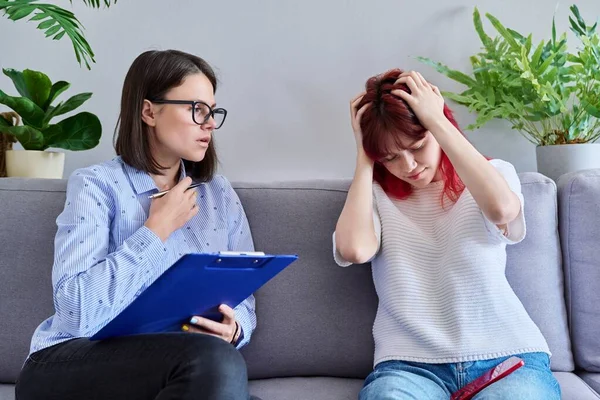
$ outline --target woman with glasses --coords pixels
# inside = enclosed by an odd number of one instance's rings
[[[30,352],[16,387],[17,398],[22,400],[37,399],[248,399],[246,364],[237,349],[247,344],[256,325],[255,302],[252,296],[234,309],[221,305],[223,320],[219,322],[192,315],[179,332],[128,336],[98,341],[88,339],[114,318],[184,254],[223,251],[253,251],[253,242],[247,219],[239,199],[226,178],[215,174],[217,158],[213,142],[213,132],[222,126],[227,114],[225,109],[216,107],[215,95],[217,80],[211,67],[201,58],[178,51],[146,51],[134,61],[125,79],[115,145],[117,157],[112,160],[75,171],[69,179],[64,210],[58,217],[52,278],[55,313],[38,327],[33,336]]]

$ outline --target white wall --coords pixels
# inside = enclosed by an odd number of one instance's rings
[[[109,9],[88,10],[80,0],[75,0],[72,8],[86,29],[86,35],[96,54],[97,62],[90,71],[76,64],[70,43],[64,39],[59,42],[46,40],[33,24],[0,19],[1,67],[38,69],[48,74],[52,80],[67,80],[73,84],[67,95],[91,90],[95,95],[81,110],[93,111],[101,118],[104,130],[100,146],[90,151],[68,153],[65,176],[77,168],[113,157],[112,138],[118,111],[122,82],[132,60],[144,50],[176,48],[202,56],[216,68],[222,84],[217,94],[218,103],[229,110],[228,122],[215,134],[224,173],[232,180],[268,181],[272,180],[351,177],[354,165],[354,145],[348,117],[348,100],[361,90],[367,78],[391,68],[418,69],[429,79],[445,90],[459,90],[460,86],[416,61],[414,56],[427,56],[464,70],[469,68],[468,57],[481,47],[472,25],[472,8],[477,5],[482,13],[490,12],[506,24],[523,33],[532,32],[537,39],[548,36],[556,1],[492,0],[470,1],[423,0],[419,1],[389,0],[306,0],[302,1],[266,0],[231,1],[171,0],[122,0]],[[513,163],[519,171],[535,171],[535,147],[499,120],[468,136],[480,151],[489,156],[503,158]],[[596,0],[576,1],[589,23],[600,15],[600,2]],[[564,2],[558,11],[557,26],[560,31],[568,29],[567,19],[569,2]],[[454,106],[460,124],[465,126],[474,119],[462,107]],[[15,93],[10,80],[1,74],[0,88],[9,93]],[[68,1],[62,0],[55,3],[71,8]]]

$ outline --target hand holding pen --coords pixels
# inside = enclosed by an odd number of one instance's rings
[[[149,216],[144,225],[154,232],[164,243],[172,233],[183,226],[198,213],[198,208],[196,204],[197,190],[189,190],[192,186],[192,178],[186,177],[169,190],[163,190],[160,196],[154,197],[150,206]]]
[[[160,191],[154,194],[148,196],[149,199],[154,199],[159,198],[169,193],[170,189],[168,189],[166,190]],[[196,184],[192,184],[185,190],[190,189],[191,189],[199,186],[203,184],[201,183],[194,183]]]

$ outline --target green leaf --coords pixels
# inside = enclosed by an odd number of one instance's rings
[[[3,69],[3,73],[12,80],[15,87],[21,96],[30,98],[29,93],[25,81],[23,77],[23,73],[14,69],[8,68]]]
[[[476,6],[473,13],[473,22],[480,39],[484,46],[488,50],[492,48],[492,41],[490,37],[485,33],[482,22],[480,14]]]
[[[576,23],[570,16],[569,19],[571,26],[571,30],[577,35],[585,36],[585,34],[584,32]]]
[[[576,18],[579,24],[582,28],[586,28],[586,24],[581,15],[578,8],[574,3],[570,8],[573,14]]]
[[[555,19],[555,15],[553,15],[552,26],[552,43],[553,45],[556,44],[556,30]]]
[[[30,14],[35,10],[36,6],[18,4],[10,8],[4,8],[5,12],[9,15],[9,19],[15,21],[22,19]],[[9,7],[11,6],[6,6]]]
[[[49,96],[51,90],[52,84],[48,76],[41,72],[27,69],[23,71],[23,78],[29,94],[29,98],[40,107],[43,108]]]
[[[52,85],[48,99],[45,105],[44,105],[43,109],[47,111],[49,107],[56,98],[70,87],[69,83],[65,81],[58,81]]]
[[[37,13],[30,19],[36,21],[45,20],[38,25],[38,29],[45,31],[47,38],[57,34],[52,39],[59,40],[65,35],[71,40],[77,61],[90,69],[90,63],[95,63],[94,54],[83,33],[83,28],[78,20],[71,12],[53,4],[41,3],[31,0],[0,0],[0,10],[2,10],[8,15],[10,19],[16,20],[27,16],[37,9]],[[56,25],[60,26],[60,29],[54,29]],[[105,2],[110,2],[110,0],[105,0]]]
[[[537,68],[539,65],[540,60],[544,46],[544,42],[542,41],[541,41],[535,51],[532,57],[531,63],[530,64],[533,68]]]
[[[44,30],[56,24],[58,22],[54,19],[48,19],[48,20],[41,22],[37,27],[38,29],[43,30]]]
[[[588,114],[592,115],[596,118],[600,119],[600,109],[586,101],[582,100],[582,105]]]
[[[56,107],[52,114],[52,118],[69,112],[74,110],[79,107],[84,103],[90,98],[92,97],[92,93],[81,93],[70,98],[65,102]]]
[[[3,132],[14,136],[21,144],[25,150],[43,150],[47,147],[44,147],[44,137],[40,131],[30,126],[25,125],[21,126],[17,126],[5,127],[0,128]]]
[[[83,0],[84,4],[90,7],[95,8],[99,8],[100,6],[100,0]],[[106,7],[110,7],[111,3],[111,0],[104,0],[104,4]],[[118,0],[114,0],[114,4],[116,4]]]
[[[87,112],[83,112],[63,120],[57,124],[49,126],[44,133],[46,137],[46,146],[53,147],[76,151],[90,149],[98,145],[101,135],[102,128],[98,117],[93,114]]]
[[[495,95],[494,90],[492,87],[488,87],[487,96],[487,101],[489,105],[493,107],[496,103],[496,99]]]
[[[35,21],[42,20],[48,17],[45,13],[41,12],[36,14],[31,18],[30,17],[29,21]]]
[[[486,16],[490,21],[494,27],[506,41],[513,49],[520,49],[520,45],[516,41],[514,37],[501,23],[497,18],[490,14],[486,12]]]
[[[451,79],[470,87],[477,86],[477,81],[465,74],[457,70],[453,70],[442,64],[433,61],[428,58],[422,57],[417,57],[418,60],[422,62],[435,68],[438,72],[442,73]]]
[[[53,35],[58,32],[61,28],[61,27],[57,25],[52,27],[47,30],[45,36],[48,37]]]
[[[23,122],[37,128],[41,128],[44,117],[44,111],[36,104],[31,100],[25,97],[13,97],[6,94],[0,90],[0,104],[4,104],[19,114],[23,120]]]
[[[474,102],[474,99],[470,97],[465,95],[461,95],[450,92],[442,92],[443,97],[454,101],[460,104],[468,106]]]
[[[53,40],[59,40],[64,36],[66,32],[63,30],[54,37]]]

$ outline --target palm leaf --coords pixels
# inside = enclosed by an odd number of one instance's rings
[[[101,4],[102,0],[83,0],[84,4],[87,6],[94,8],[99,8]],[[113,4],[112,3],[116,4],[117,0],[112,1],[110,0],[103,0],[105,7],[109,7]],[[71,4],[72,2],[72,0],[71,0]]]
[[[72,12],[52,4],[38,3],[37,0],[0,0],[0,11],[4,11],[5,16],[14,21],[22,19],[33,14],[29,21],[40,21],[37,28],[43,31],[47,37],[53,37],[54,40],[61,40],[66,34],[71,41],[75,52],[76,58],[80,65],[84,63],[87,68],[90,69],[90,63],[95,63],[94,54],[83,33],[83,27],[79,21]],[[85,4],[94,7],[97,3],[99,7],[100,0],[84,0]],[[103,0],[107,6],[112,2],[109,0]]]

